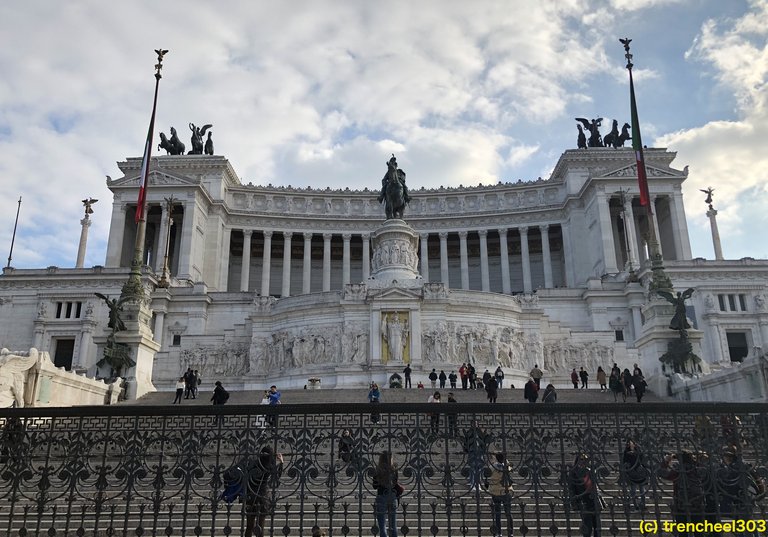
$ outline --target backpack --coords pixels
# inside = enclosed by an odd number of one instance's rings
[[[223,389],[221,394],[222,400],[223,402],[227,402],[230,396],[229,392]]]
[[[491,466],[491,473],[487,480],[487,492],[493,496],[501,496],[513,492],[512,488],[511,469],[508,465],[495,464]]]

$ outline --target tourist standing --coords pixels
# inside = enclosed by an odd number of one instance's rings
[[[502,387],[504,377],[504,373],[501,367],[501,365],[499,365],[495,371],[494,374],[498,389],[502,389],[503,385]]]
[[[705,519],[705,495],[702,483],[703,471],[698,466],[695,453],[684,449],[679,456],[673,453],[665,456],[658,472],[660,478],[673,482],[673,494],[672,513],[676,522],[689,523],[703,523]],[[696,533],[690,533],[683,531],[676,534],[680,536],[699,535]]]
[[[557,400],[557,394],[554,385],[550,383],[546,387],[542,399],[544,403],[555,403]]]
[[[538,364],[535,364],[534,368],[530,371],[529,376],[533,378],[538,388],[540,389],[541,380],[543,377],[543,373],[541,369],[540,370]]]
[[[486,387],[492,376],[488,369],[486,369],[483,374],[482,379],[483,385]]]
[[[191,383],[193,372],[192,368],[188,368],[188,369],[183,375],[185,383],[185,387],[184,398],[187,399],[189,398],[191,391]]]
[[[622,374],[622,378],[625,389],[625,394],[632,396],[632,375],[628,368],[625,368]]]
[[[372,383],[367,398],[368,396],[369,403],[376,405],[380,404],[381,394],[376,382]],[[373,424],[378,424],[380,417],[379,412],[372,411],[370,415],[370,419]]]
[[[354,449],[354,440],[349,429],[344,429],[340,438],[339,439],[339,457],[343,462],[348,463],[352,460]]]
[[[581,381],[581,389],[588,389],[588,380],[589,376],[587,370],[586,372],[582,366],[579,373],[579,377]]]
[[[506,458],[505,453],[496,453],[490,468],[490,474],[488,478],[488,486],[487,491],[491,496],[491,504],[493,517],[495,526],[494,531],[494,535],[500,537],[504,535],[501,524],[501,512],[503,508],[506,519],[507,535],[512,536],[514,529],[511,504],[512,486],[512,468]]]
[[[634,388],[638,404],[641,402],[647,387],[647,383],[643,377],[641,373],[632,376],[632,385]]]
[[[281,453],[274,454],[271,447],[266,446],[261,449],[259,457],[248,469],[246,494],[245,499],[246,526],[244,533],[244,537],[264,537],[266,517],[273,514],[272,508],[274,494],[279,485],[279,479],[282,473],[284,459]]]
[[[375,511],[380,537],[397,537],[397,517],[398,499],[397,490],[399,486],[398,481],[398,472],[390,452],[386,451],[380,454],[378,464],[374,470],[372,483],[377,492],[375,503]]]
[[[605,371],[603,370],[601,366],[598,366],[596,377],[598,384],[599,382],[601,392],[605,392],[607,388],[607,380]]]
[[[404,383],[405,388],[412,388],[411,377],[412,370],[410,366],[410,364],[407,364],[403,371],[404,374],[405,384]]]
[[[623,381],[619,375],[616,370],[612,370],[611,375],[609,381],[609,389],[613,392],[614,396],[614,401],[617,402],[618,398],[618,394],[621,393],[624,401],[626,401],[626,393]]]
[[[186,385],[184,377],[183,376],[179,378],[176,384],[176,391],[175,398],[172,404],[181,403],[182,398]]]
[[[429,412],[430,422],[430,427],[432,434],[437,435],[439,432],[439,427],[440,413],[436,411],[436,412]],[[441,395],[439,391],[435,391],[428,399],[428,403],[441,403]]]
[[[574,367],[571,374],[571,381],[573,385],[574,389],[578,389],[579,380],[579,376]]]
[[[198,370],[194,370],[193,373],[193,383],[192,391],[193,399],[195,399],[198,392],[199,387],[201,383],[201,378]]]
[[[226,403],[229,398],[229,394],[220,381],[216,381],[214,390],[211,399],[214,405],[222,405]]]
[[[435,370],[434,367],[428,377],[431,383],[431,388],[434,390],[437,386],[438,375]]]
[[[649,477],[649,472],[645,465],[642,452],[633,439],[628,439],[622,456],[621,477],[625,485],[629,487],[629,497],[634,509],[641,511],[645,511],[645,501],[646,487]]]
[[[601,533],[600,513],[602,506],[598,488],[595,482],[593,473],[589,465],[589,458],[584,452],[577,456],[573,466],[569,472],[568,481],[570,499],[572,508],[580,512],[582,522],[581,531],[583,537],[600,537]]]
[[[457,435],[457,416],[454,409],[448,411],[447,416],[449,433],[452,438],[455,438]],[[447,403],[457,403],[453,391],[448,393]]]
[[[533,378],[529,376],[529,379],[524,388],[524,398],[528,400],[531,403],[535,403],[538,398],[538,388]]]
[[[457,377],[456,372],[452,371],[448,374],[448,378],[450,385],[451,389],[456,389],[457,385]]]
[[[495,377],[491,376],[485,386],[485,389],[487,393],[487,397],[490,403],[496,403],[498,395],[498,385]]]
[[[459,375],[461,380],[462,386],[462,390],[467,390],[468,388],[468,372],[467,368],[466,363],[463,363],[461,367],[459,369]]]
[[[268,393],[269,403],[270,406],[275,406],[281,404],[281,393],[277,389],[276,385],[272,385],[270,388]],[[277,415],[269,415],[268,418],[268,423],[273,427],[277,427]]]
[[[477,382],[477,375],[475,367],[471,364],[468,364],[467,369],[468,367],[468,374],[469,388],[475,391]]]
[[[439,384],[441,389],[444,389],[446,383],[447,377],[443,369],[438,376],[439,380]]]

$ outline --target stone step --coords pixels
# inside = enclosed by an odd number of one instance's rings
[[[367,403],[368,389],[322,389],[281,390],[281,403],[286,404],[363,403]],[[447,401],[447,393],[452,392],[459,403],[488,403],[487,396],[484,390],[466,390],[446,388],[433,390],[429,387],[424,389],[381,389],[381,403],[426,403],[429,397],[436,391],[440,391],[443,401]],[[563,389],[557,390],[559,403],[614,403],[614,396],[610,391],[602,392],[598,389]],[[125,401],[120,404],[139,405],[167,405],[172,403],[176,392],[152,392],[135,401]],[[260,404],[264,391],[234,391],[229,391],[230,398],[227,404]],[[523,390],[506,388],[498,391],[497,403],[524,403]],[[199,391],[196,399],[183,399],[181,405],[211,405],[212,387],[204,384]],[[676,402],[673,398],[659,396],[647,391],[642,402]],[[634,396],[628,396],[625,403],[619,395],[617,404],[638,404]],[[535,404],[541,404],[541,399]]]

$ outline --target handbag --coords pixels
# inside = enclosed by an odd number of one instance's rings
[[[397,482],[394,486],[394,490],[398,498],[402,496],[404,494],[405,490],[403,486],[398,483]]]

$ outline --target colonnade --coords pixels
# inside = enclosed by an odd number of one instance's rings
[[[630,265],[636,270],[648,259],[647,244],[647,235],[642,237],[638,217],[648,218],[646,208],[639,206],[639,200],[636,196],[630,195],[621,197],[614,195],[598,192],[597,197],[598,206],[597,210],[601,229],[606,273],[614,273],[624,269],[620,264]],[[650,221],[664,258],[668,260],[691,259],[691,254],[681,195],[663,196],[652,195]],[[623,232],[618,229],[619,218],[624,221]],[[660,217],[664,220],[660,226]]]
[[[321,291],[326,292],[331,290],[331,277],[333,269],[331,244],[334,234],[342,238],[341,286],[351,283],[351,245],[353,238],[359,238],[362,244],[361,280],[365,281],[370,277],[371,233],[356,234],[346,233],[341,234],[243,229],[243,252],[237,289],[244,292],[255,290],[264,296],[270,294],[272,272],[272,238],[281,236],[283,241],[280,295],[285,297],[300,293],[306,294],[311,292],[313,278],[312,239],[318,235],[322,235],[322,264]],[[502,293],[509,294],[513,292],[512,286],[508,238],[510,227],[489,229],[449,231],[438,231],[439,247],[439,281],[452,288],[470,289],[470,259],[467,241],[469,233],[476,233],[479,241],[480,286],[482,291],[491,292],[491,269],[489,261],[488,236],[489,231],[497,231],[499,238],[500,278],[502,285]],[[520,270],[522,274],[522,291],[526,293],[534,292],[529,241],[529,232],[534,226],[524,226],[510,229],[520,235]],[[541,260],[544,287],[551,288],[554,284],[549,224],[535,226],[541,236]],[[291,289],[291,279],[292,264],[291,248],[295,235],[301,235],[303,239],[303,256],[301,266],[301,288]],[[251,258],[254,232],[264,237],[261,257],[261,281],[258,287],[251,289],[251,272],[254,267]],[[429,240],[435,233],[421,232],[420,236],[419,257],[419,271],[425,283],[430,281]],[[460,282],[451,282],[449,267],[449,238],[451,234],[457,234],[459,245]]]

